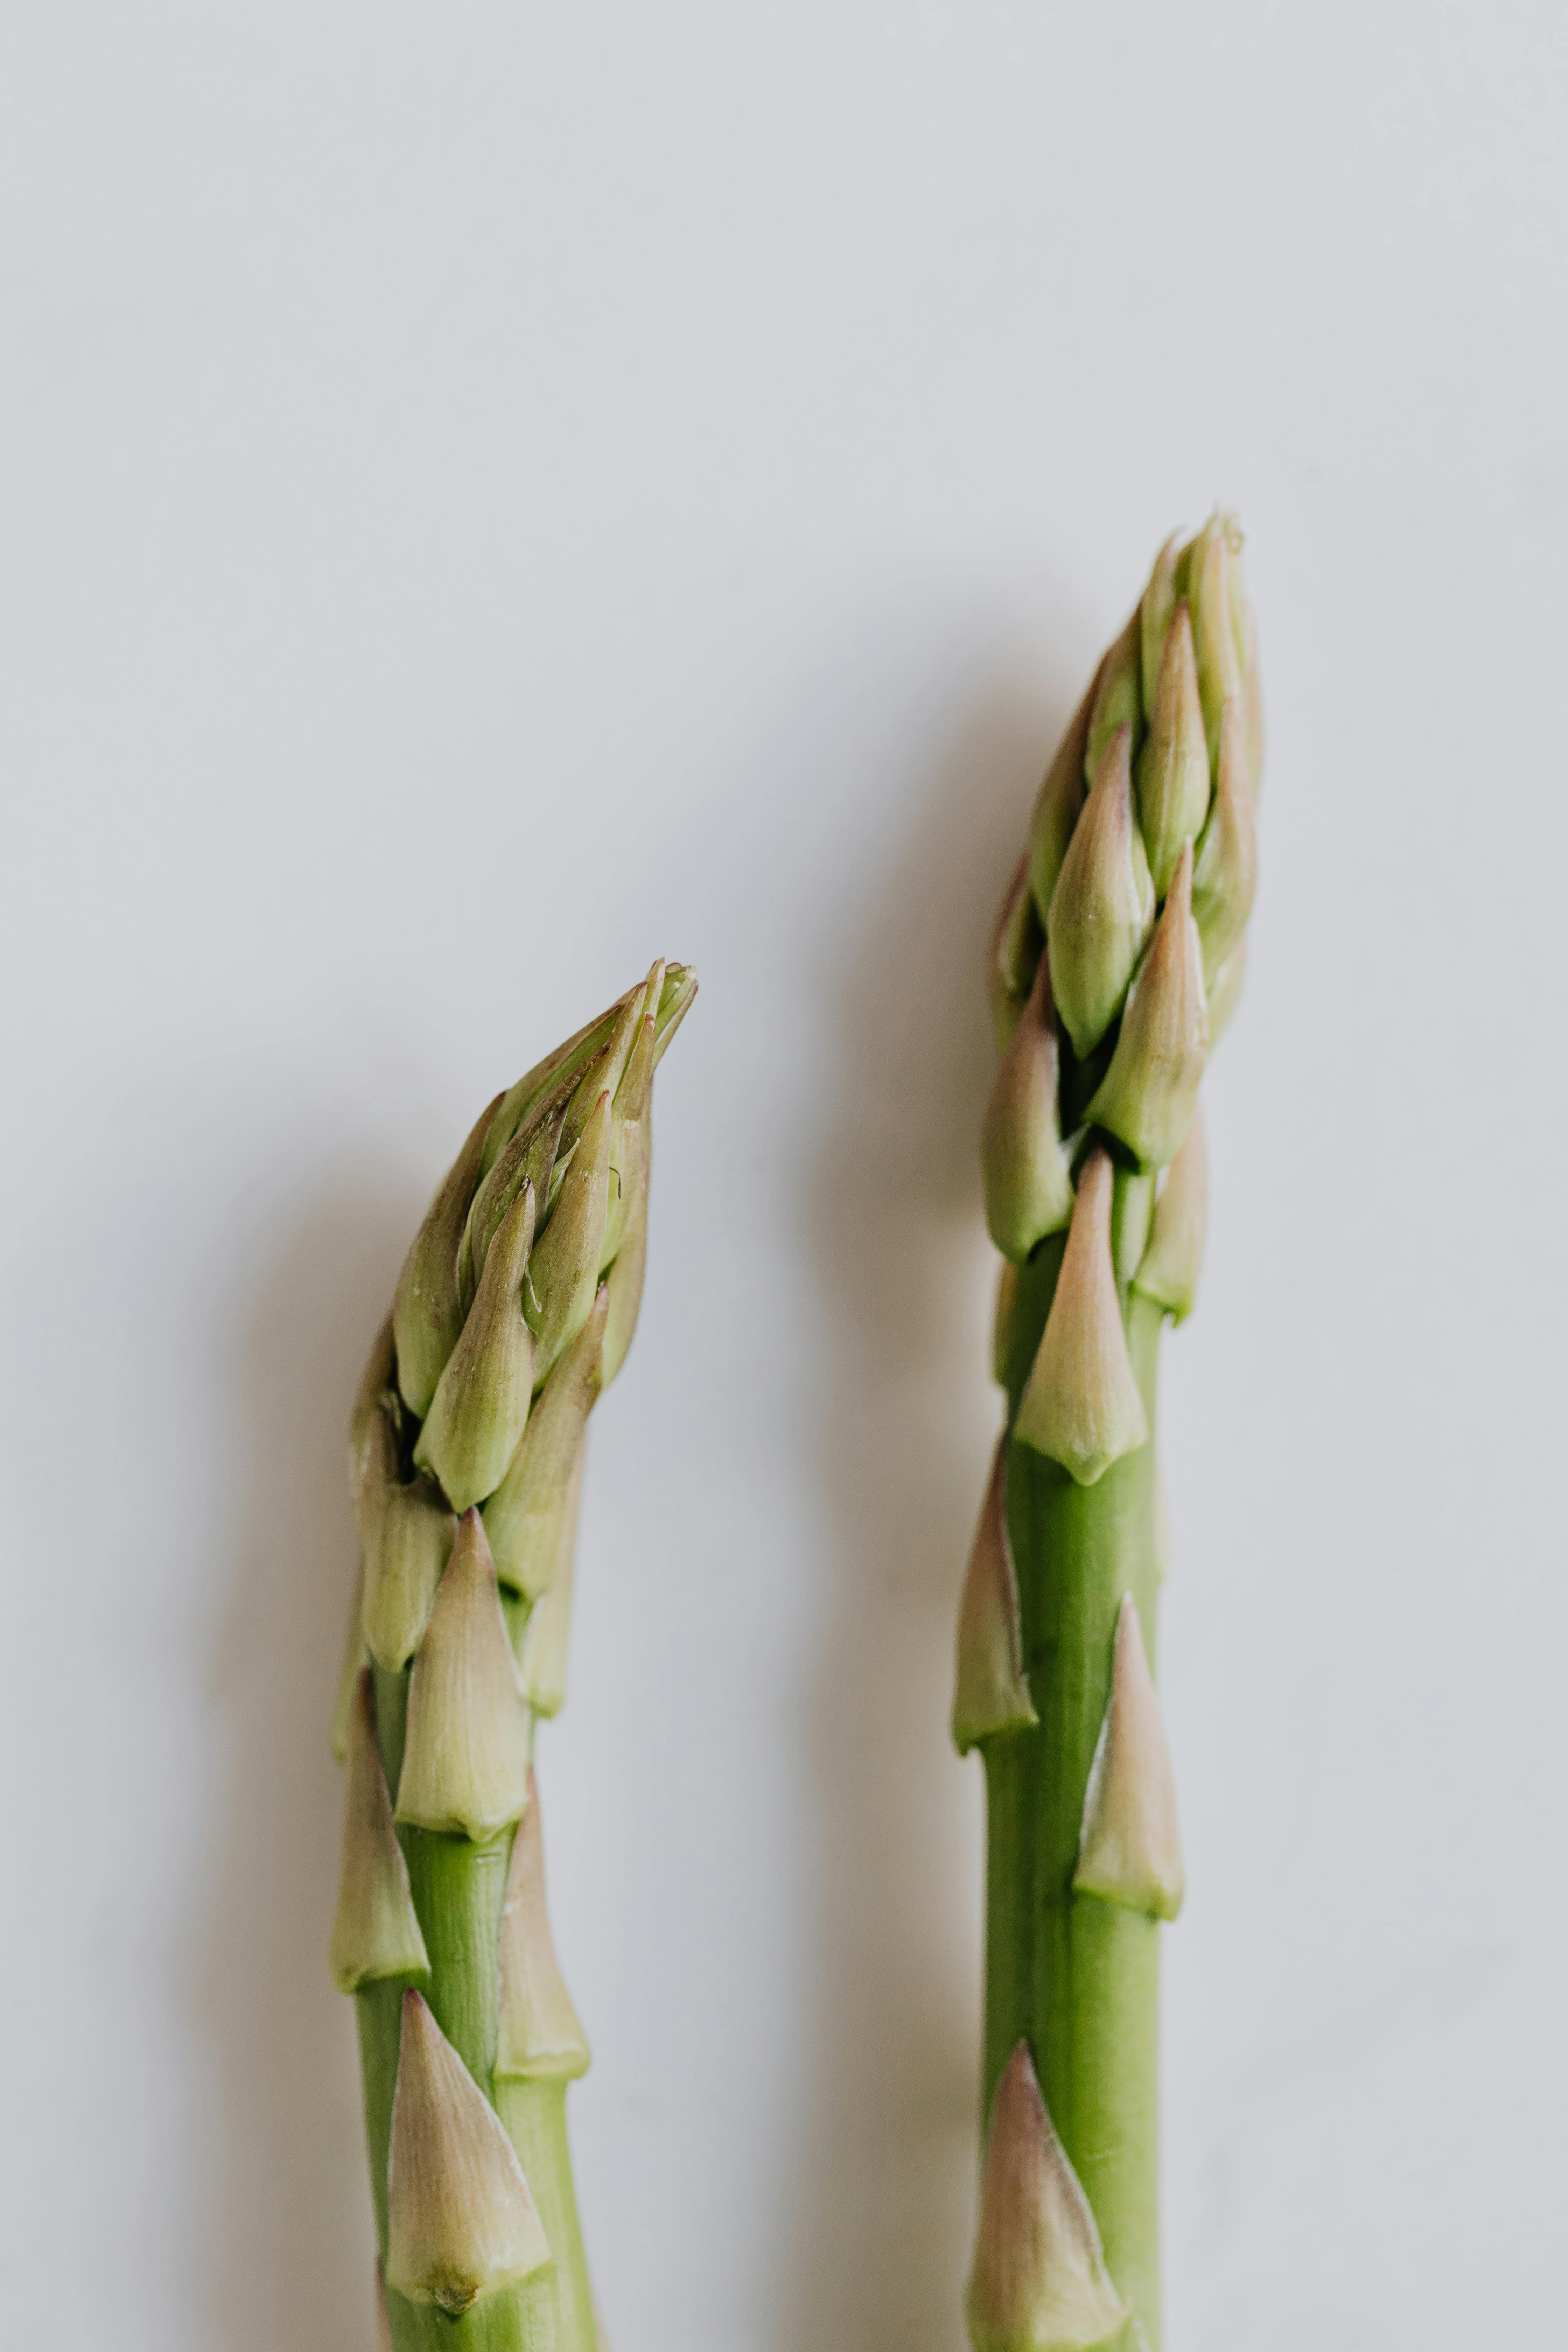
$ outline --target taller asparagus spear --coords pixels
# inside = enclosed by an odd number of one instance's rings
[[[1168,541],[1129,625],[1106,655],[1040,790],[1027,849],[1000,914],[989,976],[1001,1061],[984,1120],[982,1152],[987,1224],[1003,1257],[995,1359],[1007,1410],[961,1605],[954,1738],[984,1759],[989,1810],[984,2179],[967,2315],[974,2352],[1159,2352],[1157,2010],[1159,1923],[1175,1917],[1184,1892],[1172,1774],[1152,1675],[1162,1538],[1153,1444],[1157,1341],[1192,1306],[1204,1241],[1205,1177],[1198,1090],[1207,1055],[1237,998],[1255,878],[1254,811],[1262,760],[1254,626],[1234,520],[1218,515],[1190,542]]]
[[[330,1958],[337,1984],[357,2000],[378,2251],[377,2286],[383,2341],[405,2352],[596,2352],[596,2332],[567,2152],[564,2098],[590,2055],[556,1963],[546,1913],[532,1727],[562,1705],[578,1493],[587,1412],[623,1363],[638,1312],[646,1247],[653,1069],[696,992],[690,970],[658,962],[644,982],[485,1108],[444,1181],[412,1245],[353,1413],[349,1471],[363,1561],[334,1735],[350,1780],[342,1881]]]

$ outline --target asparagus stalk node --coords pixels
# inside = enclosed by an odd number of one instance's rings
[[[460,2315],[480,2297],[531,2277],[552,2256],[515,2150],[490,2104],[440,2030],[421,1993],[410,1988],[404,1995],[401,2045],[394,2104],[389,2162],[387,2284],[408,2301]]]
[[[978,2352],[1089,2352],[1121,2329],[1128,2313],[1107,2271],[1095,2218],[1047,2111],[1026,2040],[1017,2042],[996,2090],[986,2146],[976,2252],[968,2294],[969,2331]]]
[[[357,2000],[377,2242],[376,2309],[381,2342],[398,2352],[598,2352],[599,2339],[572,2184],[564,2095],[590,2056],[554,1953],[546,1911],[533,1729],[563,1698],[576,1516],[588,1412],[626,1359],[640,1303],[646,1250],[653,1070],[695,995],[695,974],[658,961],[645,981],[485,1108],[417,1232],[356,1394],[350,1431],[350,1486],[363,1556],[333,1719],[333,1745],[349,1773],[342,1869],[330,1956],[334,1981]]]
[[[1184,1886],[1173,1775],[1153,1678],[1153,1635],[1167,1541],[1153,1444],[1158,1343],[1163,1324],[1192,1310],[1204,1251],[1207,1166],[1197,1097],[1205,1066],[1239,994],[1256,878],[1256,804],[1263,753],[1255,632],[1233,520],[1217,515],[1191,541],[1167,541],[1132,617],[1102,660],[1040,788],[1025,857],[1006,893],[992,942],[987,979],[1000,1064],[982,1130],[987,1226],[1004,1256],[993,1351],[1007,1409],[961,1602],[953,1738],[984,1760],[988,1799],[986,2007],[982,2112],[988,2118],[978,2235],[966,2308],[974,2352],[1159,2352],[1157,2084],[1158,1927],[1178,1913]]]

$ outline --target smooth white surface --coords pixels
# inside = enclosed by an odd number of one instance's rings
[[[1164,531],[1222,497],[1242,509],[1262,626],[1272,740],[1250,991],[1210,1081],[1214,1242],[1200,1311],[1166,1351],[1165,1450],[1176,1542],[1163,1654],[1192,1895],[1168,1945],[1169,2352],[1313,2352],[1555,2340],[1568,2160],[1562,1300],[1565,48],[1555,5],[912,5],[117,7],[17,0],[0,27],[5,355],[0,384],[0,705],[5,815],[5,2105],[3,2341],[147,2352],[369,2352],[369,2242],[352,2016],[325,1975],[340,1801],[325,1738],[351,1564],[341,1430],[356,1369],[426,1192],[482,1099],[663,951],[698,962],[704,993],[659,1081],[653,1263],[637,1348],[594,1428],[570,1706],[541,1759],[559,1942],[597,2062],[574,2105],[591,2250],[616,2352],[955,2352],[973,2195],[982,1798],[945,1745],[952,1616],[994,1416],[973,1139],[989,1069],[980,955],[1044,758]]]

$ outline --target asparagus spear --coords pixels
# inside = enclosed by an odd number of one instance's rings
[[[1153,1444],[1157,1349],[1163,1324],[1191,1309],[1204,1243],[1205,1173],[1198,1089],[1208,1052],[1237,999],[1256,873],[1254,814],[1262,760],[1256,642],[1234,520],[1217,515],[1193,541],[1166,542],[1131,620],[1105,656],[1042,786],[1026,849],[998,919],[988,977],[1000,1061],[982,1133],[988,1229],[1004,1256],[994,1356],[1007,1411],[966,1579],[960,1622],[954,1740],[984,1757],[988,1797],[987,1965],[983,2101],[987,2143],[967,2318],[975,2352],[1157,2352],[1160,2339],[1156,2074],[1159,1924],[1176,1916],[1184,1887],[1171,1769],[1152,1673],[1162,1536]]]
[[[563,1703],[576,1509],[587,1414],[625,1359],[639,1306],[646,1248],[652,1075],[697,989],[689,969],[663,964],[481,1113],[416,1234],[362,1381],[350,1433],[351,1489],[363,1557],[333,1732],[349,1782],[340,1897],[330,1952],[334,1980],[357,2001],[378,2254],[376,2291],[382,2341],[404,2352],[596,2352],[597,2336],[567,2152],[564,2094],[590,2056],[554,1956],[547,1917],[532,1728]]]

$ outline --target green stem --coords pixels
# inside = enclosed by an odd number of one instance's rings
[[[491,2078],[495,2057],[499,2012],[500,1916],[514,1832],[510,1828],[481,1844],[462,1837],[403,1827],[398,1833],[407,1860],[414,1899],[432,1967],[426,1996],[437,2021],[481,2089],[493,2099]]]
[[[1163,1310],[1135,1293],[1124,1297],[1130,1349],[1150,1422],[1151,1442],[1113,1465],[1094,1486],[1079,1486],[1061,1466],[1020,1442],[1008,1448],[1008,1523],[1017,1574],[1024,1660],[1038,1727],[985,1744],[989,1828],[984,2113],[1012,2049],[1022,2036],[1029,2042],[1049,2113],[1097,2216],[1110,2272],[1152,2352],[1160,2347],[1158,2164],[1158,1924],[1152,1917],[1072,1889],[1089,1772],[1108,1704],[1117,1617],[1123,1596],[1131,1592],[1152,1653],[1156,1578],[1153,1440],[1157,1353]],[[1061,1239],[1047,1244],[1019,1278],[1007,1367],[1010,1419],[1039,1343],[1061,1259]]]
[[[570,2167],[563,2082],[494,2081],[500,1979],[500,1930],[513,1831],[484,1843],[403,1826],[398,1832],[431,1967],[424,1992],[437,2022],[498,2112],[515,2148],[552,2251],[552,2264],[519,2288],[486,2296],[459,2319],[388,2293],[388,2313],[395,2352],[596,2352],[596,2330]],[[367,2134],[379,2250],[385,2253],[387,2161],[400,2042],[403,1981],[375,1981],[357,1994]],[[408,1676],[375,1670],[378,1738],[389,1788],[395,1797],[405,1742]]]
[[[496,2108],[516,2148],[555,2258],[550,2267],[521,2289],[526,2344],[541,2352],[554,2352],[557,2347],[593,2352],[597,2341],[593,2303],[573,2181],[565,2117],[566,2081],[504,2078],[496,2084]]]

